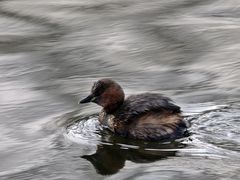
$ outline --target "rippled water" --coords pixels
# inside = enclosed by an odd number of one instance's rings
[[[0,5],[0,111],[1,115],[0,132],[0,179],[59,179],[207,179],[240,179],[240,88],[239,84],[240,70],[240,2],[236,0],[169,0],[131,1],[101,0],[97,1],[61,0],[36,1],[30,0],[1,0]],[[120,83],[127,94],[135,94],[143,92],[158,92],[170,96],[182,107],[186,120],[191,123],[191,137],[173,142],[163,143],[128,140],[114,135],[102,129],[97,120],[97,114],[100,108],[93,104],[79,106],[77,101],[87,95],[93,82],[102,77],[111,77]]]

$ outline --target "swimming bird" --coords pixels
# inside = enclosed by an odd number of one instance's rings
[[[161,94],[155,93],[145,93],[134,95],[129,96],[126,98],[123,90],[119,84],[113,80],[105,78],[107,79],[101,79],[94,83],[92,87],[90,95],[83,99],[78,103],[87,103],[92,102],[97,104],[103,107],[103,108],[99,115],[99,119],[100,123],[108,128],[112,132],[124,137],[129,138],[154,141],[159,140],[167,141],[183,137],[186,135],[187,129],[187,125],[183,118],[180,107],[174,104],[171,99]]]

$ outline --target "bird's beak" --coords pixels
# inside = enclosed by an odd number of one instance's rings
[[[94,101],[95,98],[93,94],[90,94],[90,95],[80,101],[79,102],[78,104],[88,103]]]

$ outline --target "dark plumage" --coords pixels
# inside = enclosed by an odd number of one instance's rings
[[[148,93],[143,93],[145,94],[132,95],[128,97],[115,113],[115,116],[119,119],[126,122],[130,122],[136,118],[146,113],[151,111],[155,111],[157,112],[163,110],[161,111],[166,111],[174,113],[179,113],[181,112],[180,107],[174,104],[173,104],[171,99],[160,94]]]
[[[113,132],[122,136],[128,137],[136,139],[151,140],[169,140],[179,138],[184,136],[187,131],[187,127],[182,117],[180,107],[174,104],[171,99],[160,94],[152,93],[147,93],[135,95],[130,96],[124,100],[124,93],[122,89],[119,84],[110,79],[102,79],[95,83],[92,88],[91,94],[86,98],[79,102],[81,103],[94,102],[99,105],[104,107],[99,116],[99,120],[102,124],[106,126]]]

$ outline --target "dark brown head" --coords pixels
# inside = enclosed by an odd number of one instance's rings
[[[103,107],[106,112],[109,113],[113,113],[124,101],[124,93],[120,85],[114,81],[110,79],[102,79],[96,82],[95,82],[91,90],[91,94],[84,99],[79,102],[80,103],[84,103],[93,102]]]

